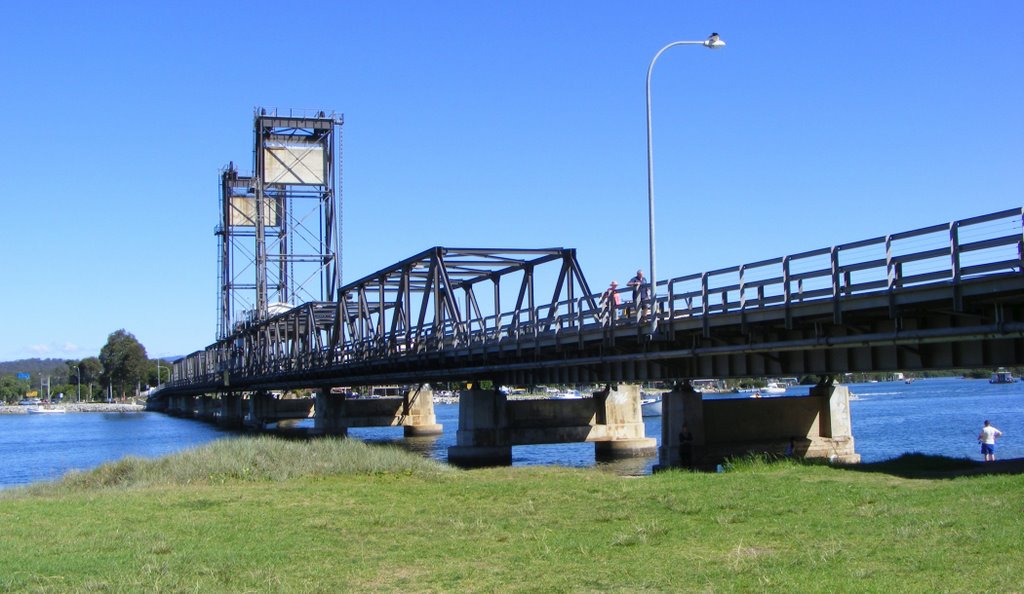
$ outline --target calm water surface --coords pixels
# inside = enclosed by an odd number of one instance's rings
[[[911,452],[980,459],[976,437],[985,418],[1006,434],[997,444],[998,458],[1024,458],[1024,384],[992,385],[983,380],[939,379],[901,383],[850,384],[856,399],[850,402],[856,448],[866,462],[875,462]],[[71,470],[88,469],[128,455],[156,457],[238,434],[224,431],[203,423],[175,418],[156,413],[105,414],[95,413],[70,413],[62,415],[0,415],[0,488],[58,477]],[[446,428],[443,436],[403,439],[401,428],[359,428],[350,430],[351,436],[372,442],[394,442],[444,461],[448,447],[454,444],[458,418],[457,405],[436,405],[437,420]],[[513,447],[513,465],[559,464],[569,466],[594,466],[593,443]],[[656,461],[656,456],[598,465],[623,474],[648,474]],[[660,418],[645,418],[648,437],[660,438]],[[806,395],[807,387],[795,387],[787,395]]]

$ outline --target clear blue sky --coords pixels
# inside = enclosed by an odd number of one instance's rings
[[[232,160],[251,170],[253,107],[332,109],[344,113],[344,272],[352,280],[434,245],[465,247],[575,247],[593,289],[647,267],[646,153],[644,81],[649,60],[664,43],[720,33],[729,46],[717,53],[698,47],[675,47],[658,60],[653,82],[659,277],[664,278],[867,238],[1018,206],[1024,196],[1024,2],[953,2],[455,2],[325,2],[288,5],[280,2],[54,3],[45,1],[9,3],[0,25],[3,197],[0,359],[95,356],[111,331],[132,331],[154,357],[187,354],[213,341],[216,329],[216,239],[219,168]]]

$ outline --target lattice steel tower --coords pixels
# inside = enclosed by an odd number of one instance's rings
[[[216,230],[219,241],[219,295],[218,340],[230,336],[240,325],[265,319],[298,304],[313,301],[333,301],[341,282],[340,222],[336,217],[341,203],[341,131],[344,116],[333,112],[289,110],[287,114],[265,108],[254,111],[254,174],[250,177],[240,176],[233,162],[221,171],[221,220]]]

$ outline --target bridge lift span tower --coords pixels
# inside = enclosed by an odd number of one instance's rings
[[[259,322],[301,303],[334,300],[341,283],[340,234],[340,168],[342,115],[333,112],[258,108],[254,114],[253,175],[243,177],[232,162],[221,171],[221,220],[215,232],[219,240],[218,295],[218,339],[226,338],[248,323]]]

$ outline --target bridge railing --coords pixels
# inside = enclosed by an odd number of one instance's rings
[[[905,288],[941,282],[955,283],[981,275],[1021,271],[1024,254],[1022,223],[1024,209],[1016,208],[968,219],[776,258],[674,278],[661,283],[659,311],[669,318],[709,315],[793,304],[815,300],[839,300],[847,296],[892,292]]]

